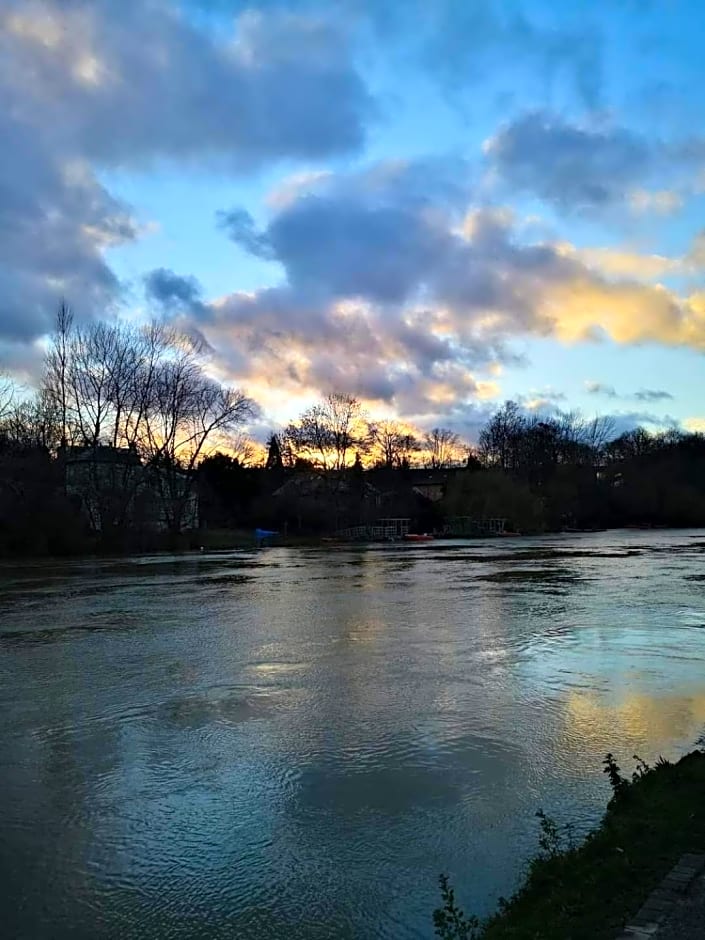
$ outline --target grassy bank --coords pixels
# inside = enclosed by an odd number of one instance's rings
[[[695,751],[674,764],[660,763],[653,769],[641,766],[630,780],[623,778],[614,764],[609,775],[614,794],[600,826],[577,848],[566,847],[564,832],[545,817],[541,822],[541,855],[531,863],[526,882],[508,902],[501,903],[499,912],[482,925],[463,916],[446,892],[445,905],[434,914],[437,935],[448,940],[509,940],[591,940],[614,937],[644,901],[646,897],[683,853],[705,850],[705,752]]]

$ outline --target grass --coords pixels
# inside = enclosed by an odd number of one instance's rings
[[[549,819],[548,840],[545,817],[540,821],[543,835],[542,854],[531,863],[526,882],[510,900],[501,903],[499,912],[479,927],[473,918],[466,919],[467,928],[454,926],[454,932],[441,933],[438,920],[434,914],[437,936],[461,940],[479,937],[485,940],[594,940],[614,937],[683,853],[705,851],[705,752],[693,751],[674,765],[663,762],[651,770],[641,765],[630,782],[621,777],[614,761],[606,767],[614,793],[600,826],[578,847],[560,850]]]

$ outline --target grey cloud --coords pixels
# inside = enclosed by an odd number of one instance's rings
[[[643,389],[633,394],[634,398],[639,401],[652,402],[668,400],[672,400],[674,396],[665,390]]]
[[[353,173],[327,174],[286,189],[286,197],[272,202],[272,217],[260,231],[242,211],[224,213],[221,218],[237,243],[260,257],[264,252],[283,267],[284,283],[252,294],[233,294],[205,307],[197,316],[203,328],[259,357],[255,370],[268,367],[276,374],[294,376],[298,384],[329,389],[335,378],[341,388],[384,398],[409,413],[431,413],[439,398],[447,399],[449,386],[458,399],[477,396],[479,388],[471,370],[482,372],[495,363],[521,363],[509,344],[510,337],[523,334],[551,335],[555,329],[545,291],[583,283],[606,293],[638,290],[638,284],[605,282],[578,259],[547,244],[522,244],[507,213],[488,208],[476,210],[464,219],[471,192],[470,183],[449,189],[444,165],[381,163]],[[595,382],[591,391],[617,397],[614,390]],[[543,396],[546,407],[560,399]]]
[[[673,395],[664,390],[652,389],[642,389],[636,392],[629,394],[620,394],[613,386],[598,382],[589,381],[585,383],[585,387],[588,393],[594,395],[599,395],[611,399],[621,399],[626,400],[630,399],[642,402],[656,402],[669,400],[673,400]]]
[[[0,116],[0,136],[5,144],[0,150],[0,221],[0,334],[3,338],[30,341],[50,328],[59,301],[65,297],[80,316],[103,315],[109,312],[119,289],[118,280],[103,257],[103,249],[107,246],[132,240],[137,233],[129,208],[111,196],[87,165],[79,161],[63,163],[44,140],[36,138],[23,122],[6,113]]]
[[[283,13],[242,15],[230,40],[217,39],[180,14],[178,4],[132,0],[76,0],[62,5],[50,0],[4,0],[0,5],[0,139],[0,337],[30,342],[50,328],[58,300],[65,297],[79,318],[108,314],[122,301],[123,289],[104,256],[106,247],[133,240],[140,234],[130,208],[113,197],[98,177],[103,168],[142,169],[158,160],[191,161],[237,171],[277,159],[318,158],[359,148],[374,106],[352,62],[345,37],[324,21]]]
[[[63,8],[45,0],[8,2],[3,83],[6,92],[43,124],[51,118],[55,140],[104,165],[135,166],[158,157],[220,157],[226,165],[240,167],[287,157],[315,158],[348,151],[361,146],[372,110],[371,99],[351,60],[346,40],[328,21],[281,12],[268,15],[249,11],[240,16],[231,42],[222,41],[199,29],[172,4],[134,0],[97,3],[77,0]],[[60,29],[60,40],[39,43],[30,30],[11,26],[34,14]]]
[[[516,396],[515,400],[518,404],[525,405],[529,410],[534,411],[538,408],[555,405],[566,400],[566,394],[560,391],[549,388],[544,388],[531,393]]]
[[[585,384],[586,389],[589,394],[596,395],[601,395],[610,398],[615,398],[619,396],[616,390],[613,386],[599,382],[588,381]]]
[[[620,127],[602,128],[581,127],[544,112],[533,112],[519,117],[503,127],[490,142],[488,157],[490,165],[508,185],[514,189],[534,194],[562,209],[581,210],[602,209],[625,200],[628,189],[646,178],[657,160],[652,145],[639,135]]]
[[[554,8],[549,23],[533,15],[527,3],[516,0],[509,4],[455,0],[384,0],[328,0],[326,7],[332,17],[350,32],[359,32],[384,45],[385,59],[403,67],[410,62],[424,69],[453,100],[457,101],[461,93],[481,82],[498,86],[499,94],[515,92],[518,72],[523,87],[547,96],[556,82],[569,87],[582,102],[593,108],[601,102],[603,78],[603,29],[599,14],[591,21],[582,6],[578,17],[573,16],[570,4]],[[214,8],[235,12],[247,7],[247,0],[195,0],[210,11]],[[297,10],[321,11],[321,0],[299,0]],[[257,8],[280,9],[287,5],[287,0],[259,0]],[[512,70],[503,68],[510,61]]]
[[[258,257],[278,260],[286,270],[288,283],[296,290],[332,296],[361,296],[380,303],[401,303],[424,285],[425,278],[438,268],[452,251],[455,240],[448,230],[448,215],[457,214],[469,196],[468,168],[462,161],[450,160],[386,161],[358,173],[322,177],[289,201],[276,213],[264,231],[257,231],[250,215],[239,208],[218,214],[218,222],[236,243]]]
[[[362,295],[381,302],[401,302],[408,297],[425,272],[439,264],[449,247],[447,231],[419,218],[404,207],[360,205],[341,195],[330,198],[307,197],[279,216],[269,227],[268,238],[274,254],[285,265],[290,283],[313,289],[323,287],[333,294],[348,296]]]
[[[639,427],[649,425],[660,430],[666,430],[679,427],[679,421],[671,416],[659,416],[649,412],[635,411],[637,412],[618,412],[607,415],[613,427],[613,438]]]
[[[359,298],[375,304],[397,305],[426,299],[469,311],[501,311],[506,322],[533,322],[537,315],[531,300],[532,287],[542,278],[563,279],[581,270],[579,263],[548,246],[516,244],[508,220],[489,210],[475,212],[471,238],[467,239],[452,228],[461,220],[470,192],[470,185],[447,187],[447,166],[423,163],[406,165],[382,164],[362,173],[329,176],[310,186],[278,209],[263,231],[254,231],[249,218],[235,212],[234,238],[260,257],[266,248],[267,256],[280,262],[286,273],[288,286],[298,295],[305,295],[318,304],[334,299]],[[426,193],[423,197],[418,182],[425,173]],[[440,206],[434,201],[440,193]]]
[[[257,232],[254,220],[249,212],[241,208],[236,208],[226,211],[217,212],[217,221],[218,227],[225,231],[230,239],[254,256],[269,260],[273,257],[273,251],[267,237]]]
[[[166,309],[184,308],[196,313],[207,310],[202,301],[202,289],[196,278],[189,276],[181,276],[168,269],[160,268],[148,273],[144,278],[147,297]]]

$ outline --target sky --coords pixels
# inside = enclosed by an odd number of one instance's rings
[[[324,393],[356,394],[374,417],[397,417],[417,427],[449,426],[471,441],[492,410],[509,397],[540,413],[571,410],[613,415],[619,431],[632,427],[705,429],[703,353],[705,346],[705,115],[701,3],[672,0],[618,0],[565,3],[490,0],[258,0],[0,0],[0,367],[25,384],[35,382],[58,302],[65,298],[79,322],[103,318],[164,319],[205,340],[212,374],[243,389],[261,405],[260,428],[280,426]]]

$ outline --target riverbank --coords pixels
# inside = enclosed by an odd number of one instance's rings
[[[614,938],[638,911],[646,898],[683,854],[705,850],[705,751],[693,751],[674,764],[660,763],[654,768],[636,770],[633,781],[613,770],[610,776],[614,794],[600,826],[577,848],[570,848],[564,826],[553,829],[552,820],[541,824],[541,855],[531,864],[525,883],[508,902],[500,902],[500,911],[474,933],[469,926],[465,933],[446,933],[439,936],[493,940],[593,940]]]

